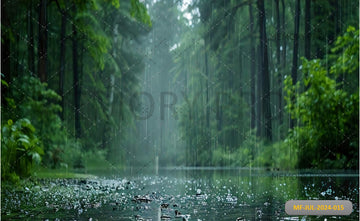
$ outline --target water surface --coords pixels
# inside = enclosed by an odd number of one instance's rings
[[[2,190],[2,219],[7,220],[18,218],[38,219],[83,220],[214,220],[329,220],[337,219],[344,220],[359,220],[359,179],[358,172],[324,171],[268,171],[259,169],[203,168],[161,168],[156,176],[149,168],[134,168],[122,171],[107,171],[107,173],[97,171],[98,179],[79,180],[75,179],[38,180],[19,190],[8,189]],[[288,216],[285,212],[284,207],[286,200],[338,200],[349,200],[353,202],[354,212],[349,216],[329,216],[325,217],[307,216],[302,217]],[[175,215],[176,209],[182,215]]]

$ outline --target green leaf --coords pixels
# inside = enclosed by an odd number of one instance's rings
[[[147,12],[147,10],[144,4],[140,3],[139,0],[131,0],[131,6],[130,15],[133,17],[146,24],[150,27],[152,26],[152,23],[150,17]]]
[[[9,87],[8,83],[4,80],[2,78],[1,80],[1,84],[7,86],[5,87]]]
[[[32,157],[32,161],[36,163],[36,164],[40,164],[41,160],[41,155],[40,157],[39,153],[35,152],[32,152],[30,153]]]

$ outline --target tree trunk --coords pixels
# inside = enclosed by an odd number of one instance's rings
[[[78,58],[78,48],[77,29],[74,21],[72,25],[73,33],[72,43],[73,49],[72,47],[73,61],[73,81],[74,97],[74,101],[75,121],[75,138],[80,138],[81,136],[80,114],[80,83],[79,79]]]
[[[42,83],[47,81],[47,18],[46,14],[47,0],[40,0],[39,9],[39,37],[38,54],[39,58],[38,65],[38,75]]]
[[[8,36],[9,36],[9,30],[5,31],[2,27],[1,38],[1,72],[4,76],[7,83],[10,83],[11,79],[10,74],[11,74],[10,67],[10,40]],[[1,16],[2,14],[1,20],[1,25],[7,28],[8,29],[10,29],[9,24],[10,24],[8,15],[7,14],[6,10],[9,10],[6,8],[6,4],[3,4],[1,8]],[[7,87],[2,87],[2,91],[4,92],[4,89]],[[4,94],[2,94],[3,98]]]
[[[311,0],[306,0],[305,3],[305,58],[309,60],[311,59]]]
[[[32,0],[30,0],[29,3],[28,18],[27,22],[28,22],[28,44],[28,67],[32,75],[36,74],[35,73],[35,64],[34,57],[35,59],[34,48],[34,29],[32,19],[33,15],[33,11],[32,6],[33,8]]]
[[[262,53],[261,55],[260,45],[257,45],[256,60],[259,64],[258,66],[257,64],[258,69],[257,70],[257,88],[256,86],[257,96],[256,94],[257,100],[256,119],[257,124],[256,126],[257,130],[256,131],[256,135],[259,137],[263,137],[263,118],[262,114],[263,106],[262,100],[263,92],[262,90],[263,78],[261,71],[262,71],[261,65],[261,61]]]
[[[6,6],[6,4],[2,4],[1,7],[1,23],[2,27],[1,32],[1,79],[4,79],[7,83],[11,84],[11,78],[10,57],[10,40],[8,36],[9,36],[9,30],[5,31],[3,27],[10,28],[9,26],[10,22],[9,23],[9,18],[6,11],[9,9]],[[7,86],[1,85],[1,97],[4,99],[1,99],[2,110],[6,112],[7,103],[4,98],[8,97],[8,92],[9,90]]]
[[[264,0],[258,0],[257,3],[259,14],[260,37],[260,50],[261,62],[260,60],[261,66],[261,73],[263,81],[262,84],[263,88],[263,96],[262,101],[264,121],[265,132],[265,136],[270,142],[272,139],[272,122],[271,118],[270,95],[270,83],[268,63],[267,39],[266,30],[266,18],[264,4]]]
[[[102,148],[104,149],[108,149],[110,148],[109,143],[110,138],[109,134],[111,133],[112,126],[111,128],[111,123],[114,98],[115,86],[115,74],[112,72],[110,75],[110,82],[107,93],[108,97],[108,105],[106,113],[107,117],[107,120],[104,125],[103,133],[102,140],[103,138],[102,144]],[[111,52],[115,62],[116,62],[116,55],[114,51],[112,52]]]
[[[286,52],[287,48],[286,35],[286,30],[285,23],[286,25],[285,18],[285,13],[286,13],[284,0],[281,0],[282,8],[282,20],[281,31],[283,35],[282,36],[282,66],[281,68],[283,72],[285,72],[286,64]]]
[[[282,74],[283,70],[281,70],[281,53],[280,49],[281,45],[281,26],[280,15],[279,4],[279,0],[275,0],[276,6],[276,55],[277,69],[278,97],[278,108],[277,113],[279,121],[279,124],[280,126],[283,122],[282,105]]]
[[[251,109],[251,129],[253,129],[256,127],[256,123],[255,106],[256,105],[255,100],[255,70],[256,65],[255,58],[255,50],[254,35],[255,37],[254,30],[254,22],[252,4],[249,4],[249,12],[250,22],[249,26],[250,30],[250,58],[252,62],[251,61],[250,68],[250,87],[251,93],[250,91]]]
[[[109,98],[108,115],[111,116],[112,114],[112,110],[114,98],[114,91],[115,81],[115,77],[114,73],[111,73],[110,76],[110,83],[109,94]]]
[[[296,84],[297,80],[298,59],[298,47],[299,31],[299,27],[300,19],[299,21],[300,13],[300,0],[296,0],[295,13],[294,35],[293,57],[293,61],[291,75],[293,82],[294,86]],[[295,124],[294,120],[292,119],[290,119],[290,128],[293,128]],[[294,103],[294,98],[292,98],[292,103]]]
[[[207,42],[209,42],[209,39],[206,35],[205,40],[205,49],[204,53],[205,57],[205,74],[207,78],[206,81],[206,128],[209,128],[209,117],[210,113],[209,102],[209,74],[208,61]]]
[[[62,111],[60,115],[61,119],[64,120],[64,113],[65,107],[64,96],[64,92],[65,72],[65,54],[66,46],[65,48],[66,34],[66,26],[67,20],[65,12],[62,12],[61,20],[61,24],[60,43],[60,67],[59,86],[59,93],[62,99],[61,101],[61,105]]]
[[[206,142],[207,142],[209,146],[210,144],[209,149],[208,159],[207,163],[210,163],[212,159],[211,139],[210,132],[211,134],[210,125],[210,111],[209,92],[209,83],[210,79],[209,72],[208,55],[208,51],[209,49],[207,48],[209,41],[210,43],[210,38],[209,34],[206,34],[204,44],[205,49],[204,53],[205,57],[205,66],[206,84],[205,83],[206,91],[206,102],[205,106],[206,110],[205,117],[206,117],[205,122],[205,132]]]
[[[329,1],[331,13],[330,19],[331,21],[330,25],[334,28],[333,29],[332,31],[330,27],[330,31],[331,30],[328,37],[328,41],[329,45],[331,45],[335,42],[338,35],[341,34],[340,31],[341,21],[339,17],[340,7],[339,2],[341,1],[335,0],[331,0]],[[326,51],[327,54],[330,51]]]

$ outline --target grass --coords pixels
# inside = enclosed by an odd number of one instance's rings
[[[93,179],[97,178],[95,175],[83,173],[79,173],[71,171],[69,171],[66,169],[52,169],[44,168],[40,168],[34,172],[32,176],[38,178],[46,178],[53,179],[57,178],[62,179],[71,179],[69,178],[76,179]]]

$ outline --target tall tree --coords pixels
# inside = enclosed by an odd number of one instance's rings
[[[34,58],[35,60],[34,47],[34,33],[33,20],[32,22],[33,16],[33,8],[32,10],[33,5],[32,0],[30,0],[28,4],[29,4],[28,9],[27,27],[28,29],[28,67],[32,74],[35,74],[35,63]]]
[[[298,59],[298,55],[299,39],[299,32],[300,14],[300,0],[296,0],[295,10],[295,14],[294,33],[293,52],[293,60],[291,74],[292,79],[294,84],[296,84],[297,80]],[[290,119],[290,128],[293,128],[295,123],[293,119]]]
[[[281,68],[284,73],[286,66],[286,52],[287,48],[286,33],[286,25],[285,27],[286,21],[285,16],[286,12],[286,9],[284,0],[281,0],[282,10],[281,30],[282,34],[282,52],[281,50],[282,58],[282,63]]]
[[[38,63],[38,75],[40,79],[43,83],[47,81],[47,37],[48,33],[47,20],[47,0],[40,0],[39,9],[39,35],[38,54],[39,58]]]
[[[281,55],[280,51],[281,43],[280,45],[281,39],[281,26],[280,15],[279,4],[279,0],[275,0],[276,6],[276,53],[277,74],[278,90],[278,109],[277,116],[278,114],[279,124],[281,125],[283,121],[282,106],[282,71],[280,67],[281,67]]]
[[[65,73],[65,53],[66,48],[65,44],[66,40],[66,30],[67,16],[65,11],[62,11],[59,7],[59,10],[61,10],[61,27],[60,38],[60,62],[59,89],[59,94],[61,97],[61,105],[62,111],[60,115],[61,119],[64,120],[64,116],[65,102],[64,93]]]
[[[10,83],[10,71],[10,36],[10,23],[9,18],[7,13],[8,7],[8,2],[6,2],[1,4],[1,26],[2,24],[1,33],[1,73],[5,75],[5,80]],[[6,87],[2,87],[2,92],[3,90]]]
[[[209,42],[209,38],[207,34],[205,37],[204,45],[205,43],[204,50],[205,61],[204,65],[205,67],[206,85],[205,83],[206,87],[206,122],[206,128],[209,128],[210,109],[209,105],[209,70],[208,57],[208,53],[207,42]]]
[[[207,44],[210,40],[210,36],[207,34],[205,35],[204,48],[205,63],[204,61],[205,68],[206,82],[205,84],[206,90],[205,112],[205,131],[206,143],[207,141],[210,146],[211,144],[211,137],[210,132],[211,134],[210,125],[210,111],[209,92],[209,86],[210,76],[208,60],[208,51]],[[209,161],[207,162],[210,162],[212,158],[212,151],[210,151],[209,154]]]
[[[265,13],[264,0],[258,0],[257,3],[259,20],[260,42],[260,66],[261,70],[260,72],[262,79],[262,92],[263,90],[262,102],[264,121],[265,132],[265,136],[270,142],[272,139],[272,121],[271,117],[270,96],[270,82],[268,62],[268,50],[267,46],[266,23],[266,17]]]
[[[305,3],[305,58],[309,60],[310,58],[311,60],[311,0],[306,0]]]
[[[75,21],[73,21],[72,28],[73,33],[72,40],[72,44],[73,74],[73,80],[74,100],[74,111],[75,119],[74,117],[75,125],[75,137],[80,139],[81,135],[80,114],[80,81],[79,77],[78,58],[78,40],[77,29]],[[75,4],[73,7],[74,15],[76,14],[76,9]]]
[[[250,36],[250,57],[251,61],[250,70],[250,87],[251,112],[251,129],[253,129],[256,127],[256,123],[255,106],[256,105],[255,98],[255,82],[256,68],[255,70],[256,65],[255,56],[255,44],[254,39],[255,35],[254,30],[254,22],[252,5],[250,2],[249,7],[249,16],[250,22],[249,26]]]

